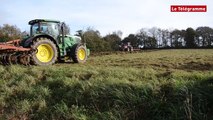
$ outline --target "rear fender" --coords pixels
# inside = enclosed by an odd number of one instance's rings
[[[30,48],[33,43],[33,40],[34,42],[37,38],[44,37],[45,37],[49,39],[55,43],[58,48],[58,43],[57,42],[54,38],[50,36],[45,34],[40,34],[42,35],[38,35],[31,37],[24,42],[23,47],[28,48],[29,46]]]

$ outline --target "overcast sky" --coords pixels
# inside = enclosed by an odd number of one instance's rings
[[[123,37],[124,37],[131,33],[136,33],[139,29],[144,28],[158,27],[163,29],[167,28],[172,29],[170,28],[186,29],[187,27],[191,27],[195,28],[199,26],[208,26],[213,27],[213,0],[1,0],[0,9],[0,25],[7,23],[19,27],[23,31],[29,31],[28,21],[32,19],[38,18],[53,19],[64,21],[70,26],[71,30],[71,34],[75,34],[75,31],[82,29],[84,30],[88,27],[92,27],[100,31],[101,35],[105,35],[114,31],[119,30],[123,31]],[[207,5],[207,13],[170,13],[170,5]]]

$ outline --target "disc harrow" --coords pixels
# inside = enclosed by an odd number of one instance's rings
[[[20,40],[14,40],[12,41],[7,42],[3,43],[0,43],[0,60],[1,64],[6,65],[17,64],[30,65],[31,61],[31,55],[33,50],[30,48],[24,48],[20,46],[19,45]]]

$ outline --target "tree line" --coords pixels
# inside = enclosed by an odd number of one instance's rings
[[[131,34],[122,41],[127,42],[131,42],[133,46],[137,47],[138,46],[142,48],[206,48],[213,47],[213,29],[209,27],[199,27],[196,29],[190,28],[190,27],[185,30],[180,30],[176,29],[174,30],[162,29],[154,27],[150,29],[141,28],[136,34]]]
[[[88,48],[90,48],[92,52],[93,51],[98,51],[96,52],[105,51],[114,51],[119,50],[119,45],[124,44],[130,42],[133,47],[136,48],[145,49],[166,48],[213,48],[213,28],[205,26],[206,27],[199,27],[195,29],[191,28],[190,27],[185,30],[173,29],[175,30],[163,29],[154,27],[152,28],[144,28],[140,29],[137,33],[133,34],[130,34],[126,37],[122,39],[122,31],[118,30],[108,34],[102,37],[99,31],[92,28],[88,28],[85,30],[81,30],[77,31],[76,35],[81,37],[87,44]],[[22,32],[18,27],[14,25],[5,24],[2,26],[0,26],[0,41],[3,42],[10,40],[17,39],[22,37],[28,33],[26,31]],[[68,34],[69,32],[71,30],[68,30]],[[69,26],[66,27],[69,29]]]
[[[21,38],[22,34],[23,34],[20,29],[16,26],[14,25],[5,24],[2,26],[0,26],[0,42],[6,42],[7,41],[16,39]]]
[[[107,51],[111,50],[112,51],[119,50],[119,45],[124,44],[130,42],[133,47],[135,48],[146,49],[167,48],[213,48],[213,29],[209,27],[197,27],[199,28],[194,29],[190,27],[185,30],[181,30],[175,29],[174,30],[164,29],[154,27],[149,29],[145,28],[140,29],[136,34],[130,34],[126,37],[122,39],[121,36],[122,36],[122,32],[121,31],[117,31],[110,33],[103,37],[101,36],[99,31],[98,30],[88,29],[85,31],[80,31],[80,36],[82,36],[87,42],[88,47],[93,51]],[[79,35],[79,31],[78,34],[76,35]]]

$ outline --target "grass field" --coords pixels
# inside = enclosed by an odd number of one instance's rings
[[[0,74],[1,78],[0,83],[0,119],[33,119],[37,120],[42,119],[52,119],[95,120],[213,120],[213,49],[185,50],[167,50],[145,51],[137,53],[113,53],[102,55],[98,55],[90,56],[86,64],[57,64],[47,67],[14,65],[12,66],[0,66]]]

